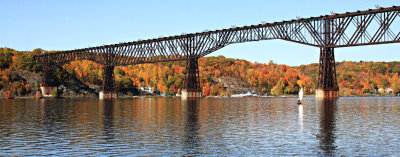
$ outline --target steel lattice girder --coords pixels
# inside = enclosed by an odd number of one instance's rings
[[[186,65],[185,78],[184,88],[189,92],[201,92],[200,82],[199,71],[198,63],[198,59],[196,58],[197,59],[192,59],[187,61]]]
[[[53,63],[55,62],[51,62],[48,57],[41,57],[39,61],[41,64],[43,73],[43,77],[42,80],[43,86],[48,87],[52,87],[57,86],[57,82],[54,75],[54,69],[56,66],[57,65]]]
[[[63,51],[35,56],[35,58],[41,58],[45,57],[55,63],[61,64],[76,60],[90,60],[103,65],[116,66],[160,62],[184,60],[188,60],[201,57],[213,52],[230,44],[254,41],[277,39],[284,40],[317,47],[342,47],[394,43],[400,42],[400,29],[395,29],[400,27],[400,7],[394,6],[387,8],[380,8],[341,14],[334,14],[317,17],[294,19],[296,20],[269,23],[240,27],[211,31],[145,40],[109,45],[67,51]],[[331,24],[326,28],[327,22]]]
[[[325,89],[338,90],[336,74],[335,62],[334,53],[334,48],[328,47],[322,47],[324,48],[320,48],[320,54],[319,67],[318,80],[317,89]]]
[[[103,68],[104,72],[103,77],[103,91],[106,92],[114,92],[115,90],[115,83],[114,70],[114,66],[104,66]]]

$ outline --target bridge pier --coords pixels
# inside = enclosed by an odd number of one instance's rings
[[[58,95],[55,95],[55,92],[59,92],[58,91],[57,87],[41,86],[40,89],[41,93],[43,97],[55,97]]]
[[[181,98],[181,99],[185,100],[189,98],[201,98],[202,94],[201,92],[202,92],[200,85],[199,69],[198,64],[198,58],[194,58],[196,59],[191,59],[186,62],[186,72],[184,72],[185,76],[184,87],[182,91]]]
[[[334,48],[330,47],[321,47],[320,50],[319,71],[317,87],[316,92],[316,97],[317,99],[338,98],[339,96],[339,89],[337,83],[336,72],[335,63],[334,52]]]
[[[57,91],[58,93],[57,88],[58,84],[57,83],[56,78],[54,75],[54,69],[56,65],[53,63],[47,60],[41,60],[41,64],[43,73],[42,82],[40,86],[40,90],[43,97],[56,97]]]
[[[117,92],[115,90],[115,85],[114,70],[114,66],[110,66],[104,65],[103,70],[104,70],[103,75],[103,92],[102,90],[99,94],[99,99],[107,99],[118,98]]]

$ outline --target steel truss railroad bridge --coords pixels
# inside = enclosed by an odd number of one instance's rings
[[[299,18],[293,20],[239,27],[166,37],[94,47],[92,47],[39,55],[33,58],[41,62],[43,73],[43,85],[46,87],[54,87],[54,79],[52,76],[53,66],[63,64],[77,60],[89,60],[95,62],[104,66],[103,85],[103,90],[107,97],[112,97],[115,92],[113,71],[115,66],[119,66],[150,63],[185,60],[187,64],[186,69],[183,97],[200,97],[201,91],[199,78],[198,59],[231,44],[264,40],[279,39],[303,44],[320,48],[319,71],[316,95],[318,97],[338,97],[338,89],[335,66],[334,48],[345,47],[369,45],[395,43],[400,42],[400,6],[392,6],[394,7],[371,9],[362,11],[350,12],[307,18]]]

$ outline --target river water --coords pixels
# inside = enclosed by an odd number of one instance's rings
[[[28,155],[39,156],[46,155],[79,156],[85,155],[106,156],[118,155],[129,156],[191,156],[200,155],[249,156],[253,155],[264,156],[283,156],[287,155],[304,156],[400,156],[400,98],[394,97],[341,98],[335,101],[331,100],[320,101],[310,97],[303,100],[303,105],[298,106],[295,98],[204,98],[200,100],[194,100],[182,101],[178,98],[142,98],[109,100],[101,101],[97,99],[28,99],[0,100],[0,156],[19,156]]]

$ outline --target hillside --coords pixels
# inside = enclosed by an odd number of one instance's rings
[[[199,59],[200,71],[200,80],[204,95],[228,95],[250,91],[255,91],[260,94],[276,95],[289,94],[296,94],[302,86],[305,90],[305,94],[313,94],[318,73],[318,63],[298,66],[293,67],[281,64],[277,64],[270,60],[268,64],[257,63],[253,63],[243,60],[226,58],[222,56],[217,57],[204,57]],[[344,96],[355,95],[363,95],[376,92],[380,89],[392,88],[393,92],[398,93],[400,89],[400,81],[398,74],[400,71],[400,62],[346,62],[336,62],[338,83],[340,90],[340,95]],[[182,87],[184,78],[185,62],[170,62],[151,64],[132,65],[115,68],[116,86],[117,90],[124,94],[133,95],[138,94],[136,87],[151,86],[156,90],[170,94],[175,93],[179,93]],[[17,95],[23,96],[32,94],[39,87],[37,77],[40,73],[40,64],[34,61],[31,57],[35,54],[40,54],[42,50],[38,49],[27,52],[22,52],[7,48],[0,48],[0,90],[11,90]],[[98,91],[102,81],[102,66],[89,61],[74,61],[59,68],[55,68],[56,74],[60,81],[59,85],[65,87],[64,91],[70,95],[94,95]],[[36,76],[33,82],[28,76],[29,76]]]

